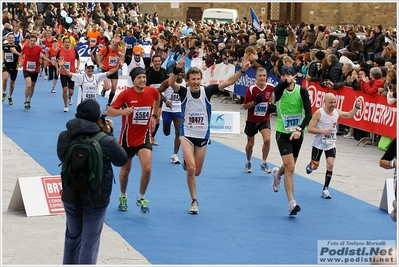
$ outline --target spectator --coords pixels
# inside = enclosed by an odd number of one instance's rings
[[[363,60],[366,61],[373,60],[375,55],[374,54],[375,44],[374,44],[376,33],[377,32],[369,29],[367,30],[366,31],[366,36],[361,42],[360,51],[363,55]]]
[[[284,22],[280,21],[278,24],[278,27],[276,28],[277,44],[279,46],[285,46],[286,42],[286,37],[288,36],[288,32],[285,26]]]
[[[388,60],[387,61],[391,62],[393,65],[397,63],[397,50],[394,49],[390,51],[390,56]]]
[[[352,78],[353,66],[349,63],[344,63],[342,67],[342,73],[339,81],[335,83],[332,83],[332,82],[327,85],[328,88],[333,88],[331,89],[337,90],[342,87],[345,86],[352,87],[352,82],[353,82]]]
[[[320,81],[321,75],[321,64],[325,56],[325,53],[321,51],[317,51],[315,56],[315,60],[309,63],[307,72],[306,79],[308,81],[313,81],[317,82]]]
[[[373,50],[375,57],[379,57],[381,56],[383,51],[383,47],[382,45],[385,39],[383,34],[382,33],[382,25],[378,25],[376,29],[376,32],[377,34],[375,38],[374,51]]]
[[[332,83],[336,83],[340,80],[342,72],[342,66],[340,62],[339,64],[338,58],[334,55],[328,55],[327,58],[328,67],[328,71],[329,75],[328,76],[328,80],[332,82]]]
[[[348,51],[352,53],[356,53],[357,57],[357,61],[358,60],[360,51],[360,39],[359,39],[354,31],[350,31],[348,34],[349,38],[350,38],[350,42],[349,43],[346,47]]]
[[[392,78],[389,90],[387,96],[387,100],[388,104],[392,105],[393,104],[396,102],[397,95],[396,88],[396,77],[394,78]]]
[[[306,42],[309,48],[313,47],[314,45],[315,40],[316,32],[314,29],[315,25],[314,24],[310,24],[309,27],[309,29],[305,31],[303,38]]]
[[[346,34],[343,38],[342,36],[342,40],[344,43],[344,47],[347,47],[349,45],[350,41],[349,32],[353,30],[353,25],[351,24],[347,24],[345,31]]]
[[[288,30],[288,35],[286,41],[286,46],[288,50],[290,55],[294,52],[295,45],[296,41],[296,37],[294,31],[291,29]]]
[[[385,66],[385,60],[380,56],[376,57],[375,57],[373,61],[373,66],[378,67],[378,66],[380,67]]]
[[[57,9],[51,4],[49,4],[47,8],[47,10],[45,14],[45,22],[49,27],[54,28],[57,16],[56,13]]]
[[[93,13],[94,11],[93,17],[95,25],[96,24],[101,25],[101,23],[105,16],[103,12],[102,11],[100,4],[101,3],[97,3],[95,6],[94,10]]]
[[[327,43],[326,39],[327,39],[324,32],[325,31],[323,26],[321,24],[319,27],[318,25],[317,35],[315,43],[315,46],[320,49],[326,49],[327,47]]]
[[[380,68],[378,67],[374,67],[370,69],[370,80],[368,77],[364,77],[359,81],[361,89],[361,91],[367,94],[372,96],[376,94],[378,94],[378,89],[384,87],[384,82],[381,77],[382,77],[382,73]]]
[[[152,21],[154,26],[157,26],[159,22],[159,17],[157,12],[156,11],[153,15]]]
[[[302,38],[304,33],[305,24],[302,20],[302,23],[301,21],[295,33],[297,37],[297,44],[300,44],[302,42]]]

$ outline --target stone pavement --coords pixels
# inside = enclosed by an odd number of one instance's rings
[[[2,247],[2,265],[60,265],[62,262],[65,225],[65,215],[29,217],[22,211],[8,211],[7,209],[18,177],[41,176],[49,175],[43,168],[3,133],[2,138]],[[379,168],[379,160],[384,153],[373,146],[356,146],[357,140],[348,140],[339,135],[337,143],[337,154],[332,181],[330,187],[360,199],[378,207],[380,202],[385,178],[393,177],[393,171]],[[103,265],[146,265],[151,264],[118,234],[106,225],[104,225],[99,253],[98,264]],[[240,135],[224,134],[212,134],[212,139],[242,152],[245,152],[246,137],[243,131],[245,123],[245,112],[240,105],[231,100],[226,103],[217,97],[212,97],[213,110],[222,111],[238,111],[241,115],[241,131]],[[322,157],[319,170],[314,171],[310,176],[305,173],[305,166],[309,163],[311,150],[311,134],[306,133],[302,148],[297,163],[296,173],[320,183],[320,192],[309,192],[309,194],[320,194],[324,182],[325,166],[325,157]],[[275,142],[275,125],[276,117],[271,118],[272,129],[271,148],[268,161],[276,165],[281,165],[281,159]],[[261,138],[259,134],[255,137],[254,157],[261,158]],[[245,153],[242,157],[242,175],[252,175],[244,173]],[[260,171],[257,166],[253,166],[253,172]],[[264,189],[271,191],[271,187]],[[333,194],[331,202],[335,199]]]

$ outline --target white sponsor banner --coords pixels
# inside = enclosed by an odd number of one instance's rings
[[[210,123],[210,129],[211,133],[222,133],[239,134],[240,132],[240,113],[238,112],[216,111],[212,111],[212,113]]]
[[[233,64],[229,64],[219,63],[221,64],[216,64],[211,67],[207,69],[202,73],[204,74],[203,81],[204,85],[217,84],[219,84],[235,74],[235,67]],[[224,89],[228,91],[234,92],[234,84],[227,87]]]
[[[396,265],[396,244],[395,240],[318,240],[318,248],[317,250],[318,264],[339,265],[345,264],[350,265],[373,264]]]

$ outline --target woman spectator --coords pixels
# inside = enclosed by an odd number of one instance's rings
[[[286,46],[288,49],[290,56],[294,51],[294,49],[296,45],[296,37],[294,31],[291,29],[288,30],[288,35],[286,41]]]
[[[393,104],[396,102],[397,95],[396,88],[396,77],[391,80],[391,84],[387,95],[387,100],[388,104],[392,105]]]
[[[359,58],[360,50],[360,41],[359,37],[357,37],[356,33],[354,31],[350,31],[348,34],[348,35],[350,39],[349,43],[346,48],[350,52],[352,52],[356,53],[357,57],[357,59]]]
[[[368,29],[366,31],[366,37],[361,41],[360,50],[360,51],[363,55],[363,60],[366,61],[373,60],[374,58],[374,48],[375,50],[374,43],[376,33],[374,30]]]
[[[392,86],[392,81],[395,77],[396,79],[396,71],[394,69],[390,69],[389,71],[388,69],[386,76],[384,80],[384,88],[379,88],[378,90],[381,95],[386,96],[389,92],[389,91]]]
[[[45,21],[46,25],[50,26],[52,29],[55,25],[56,19],[57,18],[56,11],[57,9],[51,4],[49,4],[47,8],[46,14],[45,17]]]
[[[315,46],[320,49],[326,49],[327,45],[326,39],[327,39],[324,32],[324,27],[320,25],[319,27],[318,25],[317,36],[315,43]]]
[[[295,33],[297,37],[297,42],[299,45],[302,41],[302,39],[304,32],[303,30],[305,26],[305,23],[304,22],[300,22],[300,23]]]
[[[159,17],[157,12],[156,11],[153,15],[152,21],[154,26],[157,26],[159,22]]]
[[[204,65],[203,70],[205,70],[210,67],[214,65],[215,63],[215,58],[213,54],[215,51],[216,53],[216,46],[212,43],[208,43],[205,52],[206,52],[206,56],[202,59],[205,61],[205,67]]]
[[[309,27],[309,29],[305,31],[303,38],[304,39],[305,39],[307,44],[310,48],[314,46],[315,39],[316,33],[316,31],[314,29],[315,24],[310,24]]]
[[[367,94],[372,96],[378,94],[378,89],[384,87],[384,82],[381,77],[382,77],[382,73],[380,68],[378,67],[374,67],[370,69],[370,80],[368,77],[364,77],[359,81],[361,89],[361,91]]]
[[[397,56],[397,50],[394,49],[390,51],[390,56],[388,60],[387,61],[391,62],[394,66],[397,62],[397,58],[396,60]]]

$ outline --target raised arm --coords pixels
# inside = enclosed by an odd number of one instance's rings
[[[176,83],[177,76],[182,70],[182,69],[185,65],[185,61],[186,55],[183,55],[180,60],[176,63],[176,65],[173,70],[170,76],[168,85],[171,86],[175,92],[178,92],[180,89],[180,85]]]
[[[218,87],[219,87],[219,90],[222,90],[227,87],[235,83],[239,78],[244,73],[248,70],[251,62],[247,56],[245,56],[243,60],[242,67],[240,71],[231,76],[226,80],[220,83]]]

